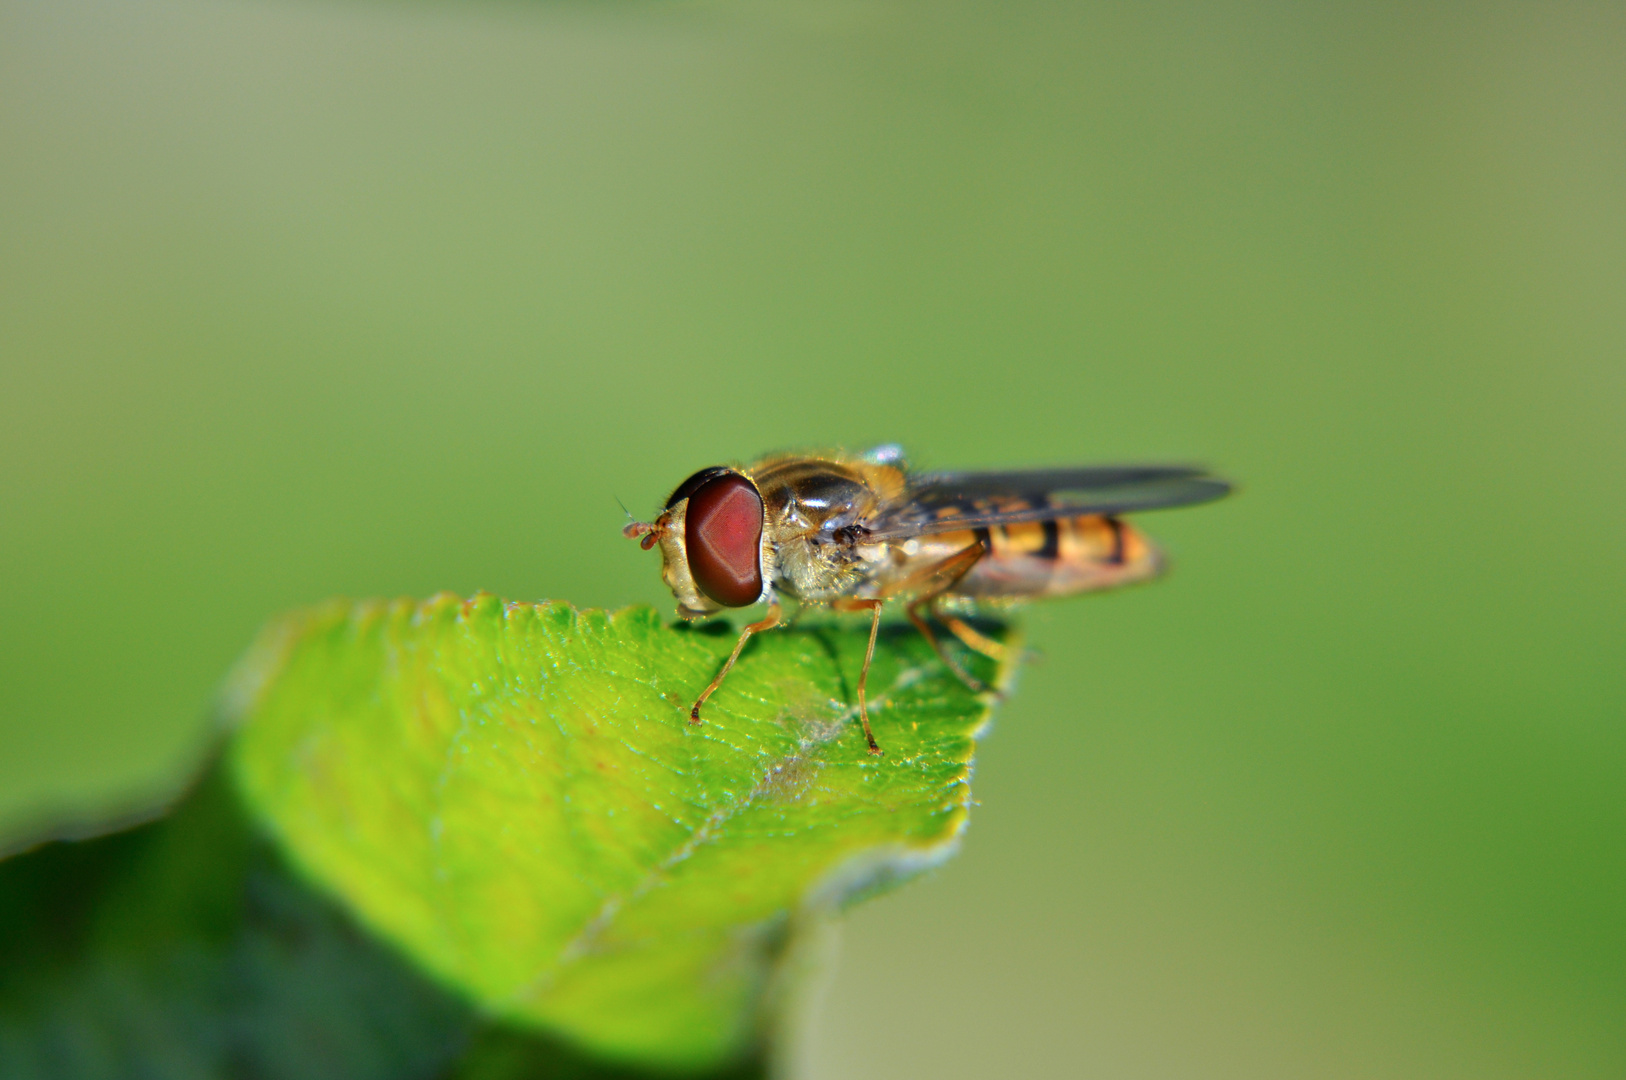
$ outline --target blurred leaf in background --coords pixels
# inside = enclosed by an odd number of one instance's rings
[[[963,854],[932,883],[856,912],[823,1019],[805,1047],[808,1075],[899,1078],[1068,1073],[1120,1077],[1617,1076],[1626,1057],[1626,663],[1622,663],[1626,343],[1626,14],[1617,3],[1339,9],[1268,5],[851,2],[381,5],[205,0],[0,2],[0,815],[15,820],[137,798],[165,784],[196,752],[218,678],[268,615],[331,596],[493,592],[607,606],[668,601],[654,571],[614,534],[691,469],[783,447],[901,441],[925,468],[1148,459],[1205,461],[1244,482],[1240,499],[1154,524],[1176,567],[1157,588],[1034,609],[1028,639],[1043,653],[979,754],[979,813]]]
[[[87,1080],[136,1076],[198,1078],[252,1076],[275,1080],[387,1080],[443,1075],[464,1052],[476,1023],[467,1006],[414,973],[408,963],[373,944],[349,919],[287,873],[281,860],[245,819],[224,777],[216,772],[168,819],[97,839],[51,844],[0,862],[0,1074],[15,1080]]]

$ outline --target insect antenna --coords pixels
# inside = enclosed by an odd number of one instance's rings
[[[638,521],[618,496],[612,496],[621,507],[628,518],[628,522],[622,529],[623,536],[629,539],[636,539],[641,538],[641,547],[645,550],[651,549],[658,540],[659,529],[657,524],[647,523]]]

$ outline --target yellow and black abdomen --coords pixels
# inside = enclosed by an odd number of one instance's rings
[[[1139,530],[1113,516],[1084,515],[1037,522],[1021,522],[968,531],[982,541],[987,553],[950,590],[951,595],[990,600],[1013,600],[1047,598],[1113,587],[1155,577],[1162,567],[1160,553]]]

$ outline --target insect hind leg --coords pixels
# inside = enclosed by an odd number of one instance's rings
[[[990,692],[990,688],[973,676],[943,649],[940,641],[921,614],[922,609],[942,620],[956,636],[965,640],[952,624],[959,621],[940,615],[936,609],[937,601],[957,584],[988,551],[987,540],[980,537],[975,543],[893,585],[889,592],[907,592],[924,584],[929,586],[906,606],[906,614],[946,668],[974,693]],[[973,646],[974,650],[988,655],[984,650]]]
[[[933,611],[941,622],[961,642],[974,651],[1002,663],[1010,658],[1011,652],[1009,647],[983,634],[961,618]]]
[[[924,608],[928,614],[943,619],[936,609],[937,594],[915,599],[906,606],[906,614],[915,627],[919,631],[940,661],[953,674],[973,693],[987,693],[990,688],[970,673],[956,660],[945,651],[939,639],[921,613]]]

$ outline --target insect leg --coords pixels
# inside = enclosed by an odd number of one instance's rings
[[[952,673],[973,693],[987,692],[988,687],[969,673],[943,649],[941,643],[920,611],[925,608],[933,614],[938,614],[935,610],[934,603],[939,593],[934,592],[918,598],[907,605],[905,610],[909,619],[926,640],[939,660]]]
[[[884,599],[870,599],[844,598],[831,602],[834,610],[854,611],[868,609],[872,611],[872,621],[865,658],[857,687],[861,724],[871,755],[881,755],[882,751],[873,736],[867,713],[867,681],[877,640]]]
[[[757,632],[773,628],[780,623],[781,607],[778,601],[774,599],[771,603],[763,620],[745,626],[730,656],[716,676],[691,707],[690,722],[697,724],[701,722],[700,710],[705,701],[718,689],[738,658],[748,640]]]
[[[922,583],[940,579],[937,584],[914,599],[906,608],[906,614],[945,666],[973,692],[985,692],[988,688],[966,671],[942,649],[940,642],[920,613],[922,606],[935,613],[933,606],[939,597],[954,586],[986,553],[985,541],[980,540],[941,561],[925,568],[896,583],[885,591],[887,595],[916,588]]]
[[[954,616],[938,613],[939,619],[960,641],[973,650],[1000,662],[1006,661],[1011,652],[1005,645],[984,635],[962,619]]]

